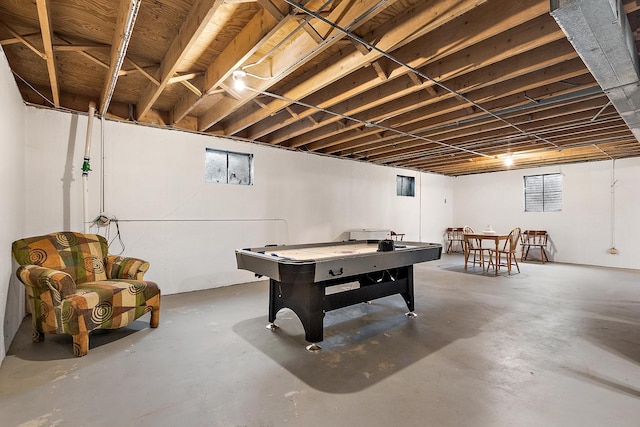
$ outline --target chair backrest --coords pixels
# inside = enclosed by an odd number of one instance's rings
[[[454,228],[453,228],[450,227],[446,229],[446,238],[448,241],[453,240],[453,238]]]
[[[66,272],[79,284],[92,281],[106,280],[105,260],[108,250],[107,240],[100,235],[71,232],[59,232],[45,235],[25,238],[13,242],[12,249],[13,256],[20,265],[37,265]]]
[[[459,241],[463,241],[464,237],[464,232],[462,227],[458,227],[453,229],[453,240]]]
[[[515,252],[521,237],[521,229],[518,227],[514,227],[510,232],[504,244],[503,251]]]
[[[548,239],[548,234],[546,230],[525,230],[522,235],[523,235],[522,240],[524,244],[540,246],[546,246]]]
[[[467,241],[469,245],[470,249],[476,249],[480,248],[481,245],[479,239],[468,239]],[[463,229],[463,234],[475,234],[474,230],[469,226],[464,226]]]

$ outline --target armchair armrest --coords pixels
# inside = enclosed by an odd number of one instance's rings
[[[136,258],[107,255],[107,263],[106,267],[107,271],[107,278],[112,279],[128,279],[143,280],[144,273],[149,269],[149,262]]]
[[[20,281],[27,285],[42,290],[51,291],[62,299],[66,296],[75,292],[76,288],[76,284],[73,278],[67,273],[59,270],[51,269],[35,265],[27,265],[19,267],[16,273]]]

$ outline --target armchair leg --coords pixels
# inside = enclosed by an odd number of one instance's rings
[[[32,336],[32,340],[34,343],[43,342],[45,338],[45,334],[34,327],[33,329]]]
[[[151,311],[150,326],[152,328],[156,328],[159,326],[160,312],[160,293],[146,301],[146,306],[145,311]]]
[[[84,331],[72,336],[73,342],[74,356],[79,357],[85,356],[88,352],[89,345],[89,341],[88,332]]]
[[[158,304],[157,306],[153,306],[151,312],[150,327],[153,328],[157,328],[159,325],[160,311],[160,307]]]

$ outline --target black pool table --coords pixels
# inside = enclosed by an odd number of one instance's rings
[[[306,348],[312,352],[320,349],[317,343],[323,340],[323,320],[324,312],[400,293],[409,308],[408,316],[414,316],[413,264],[440,259],[443,245],[432,243],[396,242],[392,250],[379,251],[379,240],[368,240],[296,245],[277,245],[236,250],[237,268],[254,272],[258,276],[270,277],[268,329],[274,330],[278,327],[273,323],[279,310],[289,308],[298,316],[305,330],[305,339],[312,344]],[[326,293],[328,287],[358,281],[359,287],[340,292]]]

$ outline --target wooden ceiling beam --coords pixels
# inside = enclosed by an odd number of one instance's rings
[[[271,0],[257,0],[257,1],[265,11],[269,13],[276,21],[282,21],[285,17],[285,13],[282,12],[278,6],[274,4]]]
[[[158,87],[160,85],[160,81],[154,77],[151,73],[147,72],[142,66],[138,65],[136,61],[134,61],[129,57],[127,57],[127,60],[133,65],[134,69],[141,73],[144,76],[154,84]]]
[[[478,90],[472,94],[485,97],[490,94],[491,99],[483,102],[484,107],[491,111],[496,111],[516,105],[531,104],[528,100],[522,96],[521,88],[525,86],[536,93],[546,93],[558,96],[569,92],[568,88],[556,84],[549,86],[547,82],[536,83],[538,76],[535,74],[516,79],[509,88],[509,84],[503,84],[504,92],[498,92],[492,87]],[[409,133],[420,132],[443,123],[442,116],[452,112],[451,117],[447,122],[451,123],[459,119],[471,118],[475,115],[468,115],[464,110],[465,106],[452,97],[441,102],[423,107],[411,113],[416,117],[421,116],[421,120],[413,121],[408,125],[397,126],[401,130]],[[361,136],[357,139],[347,137],[337,138],[333,141],[331,146],[322,152],[332,153],[366,146],[372,142]],[[587,73],[589,85],[597,85]],[[481,116],[487,114],[482,111],[477,111],[475,116]],[[390,123],[391,127],[397,127],[394,123]],[[417,141],[416,145],[421,144]]]
[[[531,123],[523,124],[522,128],[554,142],[557,146],[561,146],[571,140],[582,138],[587,134],[589,138],[595,139],[604,134],[615,135],[616,133],[627,136],[631,135],[629,129],[624,127],[624,123],[621,119],[614,123],[601,123],[597,125],[589,124],[587,114],[583,113],[582,120],[575,119],[576,129],[571,129],[559,120],[570,120],[563,117],[548,120],[545,126],[556,126],[543,129],[540,123]],[[536,146],[541,144],[533,138],[521,135],[512,129],[495,127],[497,128],[488,130],[475,135],[464,135],[456,137],[452,135],[437,140],[454,146],[467,147],[472,147],[476,150],[482,150],[482,147],[489,147],[498,148],[501,152],[510,147],[512,152],[517,152],[522,144]],[[397,149],[391,157],[401,157],[409,154]],[[439,149],[434,149],[427,154],[436,157],[439,153]]]
[[[205,72],[202,90],[203,96],[199,97],[189,93],[180,98],[173,108],[174,121],[178,122],[200,104],[206,96],[217,89],[223,81],[230,77],[233,71],[238,69],[290,19],[288,15],[283,21],[278,21],[263,8],[258,12],[214,61],[208,67]]]
[[[640,147],[633,137],[628,138],[623,137],[618,138],[615,142],[598,142],[588,138],[569,146],[565,146],[561,150],[533,147],[515,154],[515,162],[512,168],[518,168],[539,166],[547,164],[572,163],[578,161],[603,160],[611,157],[612,151],[610,147],[628,145],[626,150],[614,154],[618,159],[630,156],[636,156],[640,154]],[[502,158],[498,156],[468,158],[463,156],[452,156],[447,155],[436,158],[417,157],[409,161],[389,162],[399,166],[414,168],[450,175],[458,175],[479,172],[490,165],[498,170],[505,170],[502,166]]]
[[[582,67],[549,12],[549,1],[514,2],[510,0],[376,0],[304,1],[311,10],[327,4],[321,15],[333,21],[352,13],[352,18],[341,21],[345,28],[369,6],[373,10],[370,21],[348,29],[369,42],[357,42],[282,0],[225,0],[206,29],[180,62],[175,73],[167,73],[161,64],[170,65],[171,45],[198,0],[151,1],[142,5],[127,57],[118,55],[117,62],[135,59],[118,71],[108,49],[112,49],[120,0],[93,0],[80,4],[78,0],[0,1],[0,41],[25,102],[40,105],[54,105],[52,94],[57,88],[60,108],[84,111],[90,100],[100,101],[103,75],[112,70],[112,76],[133,75],[119,79],[106,117],[135,122],[133,103],[140,103],[149,85],[162,86],[141,123],[198,131],[208,118],[218,119],[205,133],[212,135],[234,135],[261,143],[269,143],[344,158],[453,176],[505,170],[501,159],[508,150],[516,155],[515,168],[640,156],[640,146],[614,106],[607,106],[608,100],[586,68]],[[247,84],[259,92],[232,94],[230,75],[238,68],[260,76],[277,75],[277,81],[264,81],[248,75]],[[640,1],[622,0],[635,38],[636,49],[640,48]],[[38,1],[47,8],[48,30],[44,30],[38,11]],[[384,48],[394,57],[377,56],[369,43]],[[454,10],[465,3],[471,9],[463,14]],[[51,48],[47,54],[44,38],[49,32]],[[15,34],[5,29],[2,22],[9,23]],[[439,13],[420,14],[429,8]],[[424,24],[434,25],[422,34]],[[308,55],[309,62],[295,61]]]
[[[478,1],[448,1],[425,2],[405,12],[403,16],[396,17],[391,24],[376,28],[379,33],[372,34],[369,39],[377,40],[376,46],[383,51],[396,49],[411,42],[432,30],[469,11],[478,5]],[[345,55],[338,61],[321,70],[313,70],[287,86],[282,93],[285,98],[296,100],[302,99],[359,69],[383,57],[383,53],[373,50],[364,56],[354,48],[354,51]],[[375,16],[375,12],[353,25],[362,13],[369,12],[371,7],[379,6],[378,2],[368,0],[360,2],[358,8],[352,7],[345,12],[339,7],[331,13],[328,20],[342,27],[349,27],[352,32]],[[233,135],[270,115],[261,110],[255,110],[250,114],[244,114],[240,117],[234,117],[225,128],[225,134]],[[223,105],[205,114],[203,125],[216,123],[238,109],[240,105]],[[269,104],[271,108],[270,114],[274,114],[291,103],[284,100],[275,100]],[[289,72],[300,66],[302,56],[283,59],[283,63],[289,63]],[[330,27],[327,34],[336,34],[332,42],[324,43],[323,48],[325,49],[345,36]],[[255,88],[259,91],[267,89],[277,81],[258,82]],[[306,46],[302,39],[298,48],[301,53],[313,50],[313,46]],[[390,3],[383,6],[389,7]]]
[[[451,99],[442,104],[428,107],[424,112],[424,119],[413,123],[410,129],[414,132],[427,132],[439,129],[445,131],[453,127],[458,128],[466,128],[476,123],[495,119],[486,115],[486,113],[480,110],[471,115],[467,114],[464,109],[459,106],[456,107]],[[521,116],[539,116],[549,109],[561,108],[556,105],[567,105],[563,102],[540,106],[532,103],[520,93],[516,93],[495,99],[484,104],[489,110],[497,112],[500,116],[511,119]],[[575,90],[580,91],[591,88],[596,93],[586,96],[577,96],[567,103],[572,104],[586,102],[592,98],[600,102],[606,98],[590,75],[586,75],[584,84]],[[573,95],[565,88],[556,84],[533,89],[533,92],[558,97],[567,97]],[[348,149],[357,151],[359,146],[364,150],[377,149],[381,154],[392,150],[379,144],[375,147],[367,145],[367,141],[363,140],[359,141],[351,140],[345,145]],[[522,109],[511,113],[504,112],[504,109]],[[566,111],[576,111],[570,105]]]
[[[177,35],[171,44],[160,65],[158,76],[159,86],[151,82],[147,87],[137,103],[137,115],[138,121],[147,114],[176,72],[182,60],[193,46],[208,24],[217,10],[224,2],[224,0],[196,0],[189,12]]]
[[[179,84],[180,83],[197,96],[200,97],[202,96],[202,92],[192,83],[187,80],[179,80]]]
[[[78,53],[101,67],[106,69],[108,70],[109,69],[109,65],[92,55],[84,51],[79,51]]]
[[[567,122],[571,124],[576,120],[583,124],[588,122],[598,110],[600,98],[596,98],[589,100],[582,100],[546,110],[524,111],[519,114],[506,116],[509,121],[531,132],[544,132],[546,127],[558,128]],[[482,135],[487,132],[494,132],[499,129],[504,129],[507,125],[493,117],[485,118],[476,122],[469,122],[464,125],[439,128],[426,134],[430,137],[445,140],[450,140],[456,138],[465,138],[482,139]]]
[[[73,52],[90,50],[99,49],[110,49],[112,45],[100,44],[85,44],[79,45],[73,44],[69,44],[61,45],[57,44],[53,46],[54,51],[73,51]]]
[[[263,90],[285,77],[288,71],[292,71],[310,60],[318,53],[332,45],[338,38],[324,42],[320,48],[314,39],[308,37],[296,36],[295,48],[273,54],[271,64],[278,63],[278,68],[272,71],[273,75],[278,76],[268,81],[263,80],[251,81],[252,91],[245,91],[245,96],[239,100],[228,98],[222,100],[202,115],[199,119],[199,130],[206,130],[246,104],[254,98]],[[340,16],[345,20],[350,19],[355,13],[360,11],[360,7],[349,7],[348,2],[343,2],[329,16],[334,19]],[[333,31],[323,23],[318,25],[317,30],[324,40]],[[365,6],[373,6],[373,0],[364,0]],[[229,69],[228,76],[234,69],[227,67],[222,67],[223,71]]]
[[[53,32],[51,23],[50,2],[47,0],[36,0],[38,16],[46,58],[47,67],[52,95],[54,104],[56,107],[60,107],[60,96],[59,87],[57,79],[56,63],[52,40],[53,38]]]
[[[204,73],[196,72],[192,72],[194,73],[178,74],[177,74],[169,80],[168,84],[172,84],[180,82],[187,80],[190,80],[202,75]]]
[[[512,142],[518,139],[533,139],[526,135],[519,134],[515,129],[511,129],[502,122],[493,118],[470,123],[466,126],[452,126],[447,129],[437,129],[433,132],[419,132],[420,135],[456,146],[467,147],[470,142],[481,145],[487,144],[493,144],[493,141],[511,137]],[[593,116],[593,112],[597,107],[592,105],[591,110],[586,110],[579,114],[565,108],[558,109],[567,113],[563,115],[555,109],[546,112],[545,117],[534,121],[528,119],[526,113],[519,117],[512,117],[511,120],[525,130],[543,136],[548,135],[558,129],[565,129],[568,135],[570,126],[588,126],[589,119]],[[384,147],[371,145],[350,149],[350,154],[367,153],[373,159],[385,159],[410,155],[414,152],[423,150],[422,145],[419,140],[404,138],[398,138],[387,142]],[[435,156],[442,152],[447,152],[448,148],[440,147],[434,147],[429,154]]]
[[[14,37],[13,38],[3,39],[0,40],[0,45],[9,45],[13,44],[22,43],[28,38],[35,37],[35,36],[40,37],[40,31],[30,33],[21,35],[16,32],[9,26],[0,21],[0,25],[7,29]]]
[[[550,133],[540,132],[544,136],[551,139],[561,148],[575,141],[585,142],[610,139],[633,139],[631,132],[624,126],[624,122],[620,123],[621,119],[617,123],[606,124],[602,127],[586,125],[582,127],[576,122],[576,130],[566,131],[560,130],[561,126],[558,127],[556,136]],[[450,151],[437,147],[425,149],[424,144],[406,140],[396,144],[393,150],[387,149],[384,154],[379,154],[381,150],[355,150],[349,152],[356,154],[366,151],[371,161],[381,161],[385,162],[394,161],[399,162],[408,168],[413,165],[411,158],[428,157],[434,161],[443,156],[448,156]],[[519,153],[520,150],[541,147],[534,139],[518,139],[518,135],[512,134],[513,138],[509,139],[505,133],[487,138],[486,132],[482,139],[469,138],[444,141],[460,147],[471,148],[482,151],[490,149],[499,153],[504,153],[508,149],[514,153]],[[486,154],[492,154],[488,150]]]
[[[453,70],[462,70],[466,72],[470,70],[469,63],[478,66],[500,60],[500,55],[507,54],[512,55],[516,52],[527,49],[543,40],[554,40],[564,36],[557,26],[552,29],[548,24],[554,22],[544,15],[528,21],[529,15],[516,13],[507,6],[496,8],[496,14],[492,19],[496,24],[490,30],[472,27],[481,21],[482,10],[473,10],[466,16],[441,27],[427,35],[424,41],[417,41],[392,53],[395,57],[415,68],[440,60],[442,64]],[[362,71],[350,75],[348,80],[349,86],[340,87],[341,81],[304,100],[309,103],[334,110],[340,97],[351,98],[362,92],[378,86],[379,82],[359,77],[363,75]],[[273,130],[267,141],[271,143],[290,142],[293,137],[304,134],[306,138],[308,129],[303,129],[297,124],[292,128],[285,127],[282,123],[275,127],[267,128],[268,122],[273,123],[269,118],[265,120],[252,129],[251,138]],[[347,115],[370,107],[362,96],[358,96],[358,102],[346,101],[351,106],[357,106]],[[405,67],[398,67],[390,73],[390,80],[409,72]],[[427,71],[427,75],[434,75],[441,79],[447,76],[442,72],[431,73]],[[398,87],[395,91],[397,96],[407,92],[407,88]],[[461,57],[460,66],[456,68],[454,60],[456,56]],[[371,101],[370,106],[375,107],[381,101]],[[464,48],[466,55],[455,53]],[[449,56],[444,61],[442,52],[446,52]],[[519,24],[523,25],[510,30],[506,30]],[[490,59],[492,54],[497,54],[496,59]],[[535,8],[535,14],[543,13]],[[428,84],[421,87],[431,89]],[[466,28],[455,28],[459,25]],[[495,36],[496,40],[488,37]],[[306,140],[302,143],[313,142]]]
[[[536,67],[542,64],[548,65],[544,73],[546,83],[552,82],[551,76],[557,80],[567,75],[565,69],[571,69],[570,75],[578,71],[585,73],[584,65],[578,59],[568,60],[577,56],[572,49],[565,53],[559,53],[557,57],[551,51],[541,47],[538,52],[549,57],[544,61],[531,51],[521,55],[520,60],[512,60],[505,64],[497,63],[484,69],[445,81],[446,85],[458,93],[471,94],[476,102],[480,103],[492,97],[499,97],[498,93],[507,94],[527,90],[517,84],[538,84],[540,77],[536,73],[541,70]],[[366,121],[375,122],[386,117],[393,117],[399,112],[408,114],[386,121],[384,125],[392,128],[409,124],[414,120],[422,119],[420,108],[436,103],[449,98],[456,98],[453,93],[446,93],[438,98],[427,98],[422,96],[420,92],[414,92],[409,95],[384,104],[375,109],[375,117],[360,117]],[[313,151],[327,148],[342,143],[347,135],[339,137],[324,138],[307,145],[308,149]],[[504,92],[496,92],[494,87],[491,94],[485,95],[480,89],[489,87],[502,82],[500,89]],[[523,78],[519,78],[521,72],[527,72]],[[464,102],[459,107],[466,107],[468,103]],[[294,138],[291,142],[296,143],[298,139]],[[534,58],[538,60],[527,61]],[[500,70],[504,71],[503,75]]]
[[[18,33],[6,24],[0,21],[0,25],[8,30],[14,37],[14,39],[7,39],[3,40],[0,44],[7,45],[17,43],[21,43],[23,44],[38,56],[46,61],[47,57],[46,53],[43,53],[38,49],[31,43],[26,39],[27,35],[23,36]],[[39,32],[37,34],[39,36],[43,33]]]
[[[505,9],[504,14],[496,13],[493,21],[501,25],[493,27],[491,32],[478,30],[479,34],[469,36],[459,27],[468,21],[461,22],[454,21],[437,29],[420,39],[392,53],[395,57],[430,76],[437,77],[439,81],[489,65],[565,37],[562,32],[548,15],[542,15],[527,22],[527,15],[514,15],[510,9]],[[389,74],[389,81],[404,75],[415,76],[422,86],[407,87],[403,81],[395,81],[394,88],[389,90],[390,95],[383,97],[369,97],[367,91],[380,87],[380,82],[364,69],[352,73],[347,80],[337,82],[305,99],[307,103],[351,115],[368,108],[383,104],[391,96],[398,97],[412,91],[425,90],[432,96],[436,93],[430,82],[426,84],[417,76],[404,67],[397,65]],[[268,142],[278,144],[300,135],[311,136],[306,134],[308,130],[292,122],[277,122],[272,118],[266,118],[251,128],[248,137],[257,139],[269,134]],[[478,11],[474,10],[469,13],[469,25],[480,20],[477,16]],[[341,108],[339,104],[347,97],[350,110]],[[301,112],[301,117],[312,112]],[[442,52],[448,52],[444,61]],[[352,101],[358,95],[357,101]],[[314,134],[322,131],[318,129]]]

